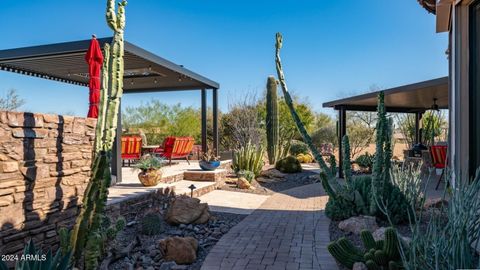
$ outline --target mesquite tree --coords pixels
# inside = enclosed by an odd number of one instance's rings
[[[85,257],[85,269],[96,269],[103,244],[102,222],[110,184],[111,180],[110,163],[112,156],[112,147],[116,134],[119,105],[123,93],[124,51],[125,6],[128,3],[124,0],[119,3],[117,14],[115,10],[115,0],[107,0],[106,20],[108,25],[114,32],[113,39],[111,45],[105,43],[104,52],[104,60],[102,68],[102,87],[100,101],[100,111],[97,123],[95,137],[93,157],[91,168],[91,178],[85,191],[81,208],[74,227],[71,233],[70,245],[77,265],[81,257]]]

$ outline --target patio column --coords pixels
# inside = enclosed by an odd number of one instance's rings
[[[111,168],[112,175],[115,175],[115,182],[112,181],[112,185],[117,184],[115,183],[120,183],[122,179],[122,169],[121,148],[121,139],[122,131],[121,110],[121,102],[120,102],[117,120],[117,125],[116,134],[114,142],[112,151]]]
[[[201,138],[202,152],[206,152],[207,150],[207,106],[206,91],[205,89],[201,89]]]
[[[340,107],[339,112],[338,133],[338,142],[339,148],[338,146],[339,152],[339,161],[338,165],[339,173],[339,178],[343,178],[343,169],[342,171],[343,163],[343,155],[342,150],[343,152],[342,144],[342,140],[343,138],[346,134],[346,110],[344,107]]]
[[[212,108],[213,106],[213,148],[215,153],[218,157],[219,152],[218,145],[219,147],[218,128],[218,89],[214,88],[213,90],[212,88],[213,103]]]
[[[423,112],[416,112],[415,115],[415,144],[419,144],[420,143],[422,138],[421,139],[422,133],[421,121],[423,114]]]

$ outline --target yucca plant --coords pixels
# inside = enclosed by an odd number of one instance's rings
[[[237,173],[242,170],[251,171],[257,176],[259,175],[261,171],[264,164],[263,162],[264,150],[262,146],[256,146],[248,142],[246,145],[234,152],[232,163],[232,169]]]

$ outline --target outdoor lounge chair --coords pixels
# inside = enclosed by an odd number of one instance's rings
[[[128,165],[130,166],[131,162],[139,160],[141,156],[142,146],[142,140],[141,136],[137,135],[128,135],[126,136],[122,136],[121,139],[121,154],[122,164],[125,165],[125,161],[128,161]]]
[[[432,162],[432,166],[436,169],[442,169],[442,172],[439,179],[438,180],[435,190],[437,190],[444,175],[446,166],[447,158],[447,146],[443,145],[435,145],[437,146],[432,146],[430,147],[430,151]]]
[[[188,164],[190,164],[189,157],[192,151],[194,144],[194,139],[191,137],[179,137],[169,136],[164,139],[162,146],[162,148],[158,148],[154,150],[156,154],[169,160],[169,165],[171,165],[172,159],[178,159],[185,158]]]

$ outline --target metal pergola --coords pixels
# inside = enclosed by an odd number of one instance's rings
[[[377,111],[377,101],[378,93],[383,91],[385,96],[385,107],[387,112],[398,113],[410,113],[415,114],[415,143],[421,142],[421,133],[420,122],[425,111],[431,109],[433,104],[437,105],[439,109],[448,109],[449,95],[449,90],[448,77],[444,77],[383,90],[332,101],[324,103],[323,107],[328,108],[332,108],[338,111],[338,125],[339,159],[339,167],[342,168],[343,159],[341,142],[344,135],[346,135],[346,111]],[[343,175],[340,168],[339,175],[342,179]]]
[[[207,151],[207,90],[212,90],[213,130],[213,148],[218,152],[218,91],[219,87],[218,83],[167,60],[126,41],[124,47],[125,51],[124,62],[125,67],[124,82],[124,94],[155,92],[166,92],[190,90],[201,90],[201,138],[202,151]],[[0,70],[71,84],[88,87],[88,66],[84,59],[91,40],[85,40],[12,49],[0,50]],[[121,181],[121,142],[120,137],[122,132],[121,115],[119,111],[117,135],[114,147],[114,157],[112,161],[112,174],[116,176],[117,182]],[[112,37],[98,39],[101,46],[112,41]]]

